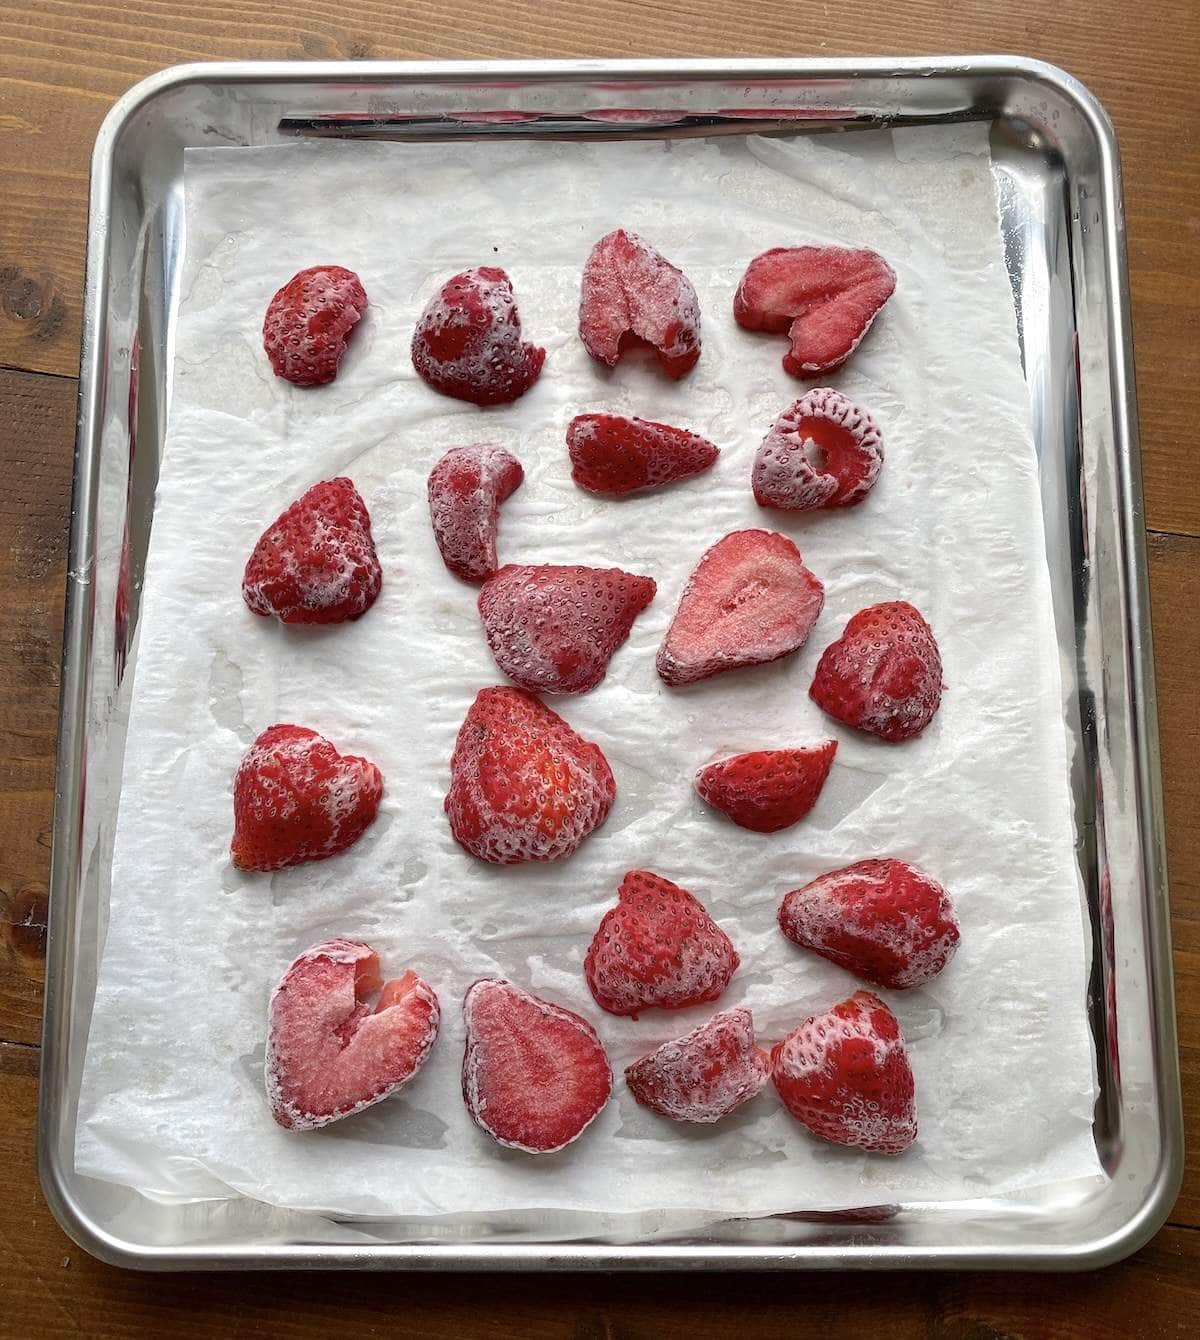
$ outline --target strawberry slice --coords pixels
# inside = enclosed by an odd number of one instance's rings
[[[882,435],[870,416],[846,397],[828,387],[811,390],[779,416],[762,443],[754,461],[751,479],[755,498],[761,506],[787,510],[804,510],[850,506],[862,501],[875,482],[883,462]]]
[[[775,660],[793,653],[803,645],[823,606],[824,586],[804,564],[796,544],[782,535],[761,530],[746,530],[729,534],[706,551],[689,580],[656,661],[659,674],[668,685],[676,686],[698,681],[719,673]]]
[[[674,379],[682,378],[696,363],[701,351],[699,302],[691,282],[639,235],[619,228],[601,238],[591,250],[583,274],[579,321],[580,337],[591,356],[612,368],[626,347],[640,341],[653,347],[664,370]]]
[[[454,840],[479,859],[496,864],[557,860],[571,855],[582,841],[607,818],[615,797],[615,780],[600,747],[580,737],[561,717],[530,694],[515,688],[493,687],[480,690],[460,729],[450,767],[452,784],[444,802]]]
[[[811,1016],[771,1050],[772,1078],[785,1105],[794,1117],[821,1139],[878,1153],[899,1154],[909,1147],[917,1133],[913,1078],[897,1019],[883,1001],[873,994],[861,990],[824,1013]]]
[[[525,478],[522,466],[508,451],[489,443],[449,449],[429,475],[427,490],[432,526],[442,560],[450,571],[465,581],[480,583],[497,570],[496,544],[500,504],[508,499]]]
[[[270,1000],[265,1068],[266,1086],[274,1120],[287,1129],[312,1130],[356,1113],[388,1097],[415,1075],[428,1057],[438,1033],[441,1011],[435,991],[411,970],[387,984],[381,982],[378,953],[364,943],[338,937],[313,946],[294,960],[276,987]],[[374,1011],[367,1002],[373,992],[379,992]]]
[[[608,496],[620,496],[657,487],[702,473],[713,466],[720,452],[712,442],[686,430],[657,422],[608,414],[585,414],[574,417],[568,427],[566,436],[575,484],[590,492]]]
[[[555,1152],[576,1140],[606,1105],[612,1090],[612,1074],[606,1053],[593,1027],[579,1015],[499,979],[480,979],[468,989],[462,1006],[467,1036],[462,1069],[463,1098],[472,1119],[500,1145],[534,1154]]]
[[[343,755],[316,731],[290,724],[277,724],[261,733],[242,759],[233,782],[235,828],[231,846],[231,862],[240,869],[268,872],[336,855],[355,843],[375,818],[382,795],[382,777],[376,765],[359,756]]]
[[[257,541],[244,570],[242,593],[247,606],[258,615],[276,618],[285,623],[326,624],[358,619],[374,603],[382,585],[382,573],[372,535],[370,516],[360,495],[349,478],[340,477],[313,485],[278,517]]]
[[[775,832],[795,824],[812,809],[828,776],[837,748],[836,741],[831,740],[817,746],[748,752],[715,762],[701,769],[695,779],[696,790],[705,801],[728,816],[736,824],[751,831],[763,833]]]
[[[941,657],[932,630],[914,606],[904,601],[880,603],[860,611],[848,621],[841,637],[826,649],[819,660],[809,695],[827,713],[841,722],[896,744],[919,735],[937,712],[943,687]]]
[[[827,873],[784,896],[779,912],[779,924],[785,936],[862,978],[884,987],[906,989],[922,985],[940,973],[953,956],[961,936],[952,905],[941,885],[911,865],[893,858],[865,860]]]
[[[735,293],[734,318],[746,329],[776,333],[788,331],[792,347],[783,360],[783,368],[794,376],[808,378],[825,375],[839,368],[855,350],[895,288],[896,275],[886,261],[874,251],[833,246],[804,246],[771,249],[752,259]]]
[[[635,1016],[650,1007],[677,1009],[718,999],[741,961],[728,936],[690,892],[648,871],[629,871],[618,889],[618,905],[605,913],[585,957],[584,972],[596,1002],[609,1013]]]
[[[276,375],[298,386],[314,386],[335,380],[350,334],[368,307],[367,295],[357,274],[340,266],[318,266],[300,271],[274,294],[266,312],[262,331],[265,351]]]
[[[411,354],[415,370],[428,385],[443,394],[484,406],[515,401],[536,382],[546,357],[544,349],[522,341],[520,321],[510,280],[504,270],[494,267],[480,267],[462,272],[449,279],[425,307],[412,338]]]
[[[533,692],[582,693],[594,688],[604,677],[611,657],[628,636],[636,616],[651,602],[657,588],[654,580],[615,569],[547,565],[507,565],[486,581],[481,589],[478,606],[488,644],[501,670],[518,685]]]
[[[769,1081],[771,1070],[768,1053],[756,1046],[752,1013],[743,1007],[719,1013],[683,1037],[664,1044],[624,1070],[626,1082],[636,1101],[660,1115],[678,1121],[709,1123],[717,1121],[759,1093]]]

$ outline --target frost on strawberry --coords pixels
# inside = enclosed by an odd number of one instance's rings
[[[435,991],[411,970],[385,984],[380,977],[378,954],[365,943],[339,938],[316,944],[294,960],[272,993],[269,1009],[265,1071],[267,1094],[275,1121],[286,1129],[313,1130],[356,1113],[388,1097],[417,1073],[433,1048],[440,1021],[440,1008]],[[373,1009],[369,999],[377,992]]]
[[[709,764],[697,773],[695,783],[697,792],[706,802],[727,815],[733,822],[750,831],[769,833],[779,831],[796,823],[812,809],[827,779],[837,748],[837,742],[830,740],[820,745],[802,748],[756,751],[737,755]]]
[[[675,379],[682,377],[697,363],[701,350],[699,302],[691,282],[639,235],[619,228],[601,238],[592,249],[583,272],[579,320],[580,337],[591,356],[612,368],[630,343],[642,342],[655,348],[662,369]]]
[[[804,510],[850,506],[862,501],[877,479],[883,460],[882,437],[876,424],[865,411],[835,390],[820,387],[809,392],[778,417],[758,450],[751,475],[755,500],[762,506],[785,510]]]
[[[299,272],[273,295],[262,324],[264,347],[276,375],[300,387],[329,383],[335,378],[350,335],[368,307],[367,295],[356,273],[339,266],[317,266]]]
[[[719,454],[718,448],[710,441],[684,429],[652,421],[609,414],[581,414],[572,419],[566,435],[574,482],[589,492],[605,496],[621,496],[658,487],[702,473],[712,467]]]
[[[509,452],[490,443],[452,448],[437,462],[428,479],[427,491],[432,527],[442,560],[451,572],[466,581],[480,583],[497,570],[496,545],[500,504],[508,499],[524,479],[522,466]]]

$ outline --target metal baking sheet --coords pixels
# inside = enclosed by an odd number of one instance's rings
[[[1059,69],[1015,57],[929,60],[242,64],[179,67],[142,82],[115,106],[101,129],[94,154],[52,871],[39,1144],[42,1184],[54,1214],[80,1245],[105,1260],[140,1268],[626,1269],[983,1267],[1090,1268],[1128,1255],[1162,1224],[1178,1191],[1183,1157],[1158,760],[1119,166],[1110,123],[1090,93]],[[1075,761],[1072,777],[1079,859],[1090,914],[1092,973],[1088,1003],[1100,1083],[1093,1132],[1108,1179],[1099,1189],[1049,1188],[1006,1198],[731,1221],[686,1239],[541,1241],[534,1229],[481,1220],[448,1226],[440,1241],[412,1242],[398,1222],[387,1241],[364,1244],[344,1225],[310,1216],[286,1222],[251,1202],[169,1205],[74,1173],[75,1104],[102,932],[141,581],[166,414],[181,249],[183,149],[196,146],[272,144],[299,135],[393,138],[845,134],[864,127],[931,124],[957,120],[987,121],[1040,463],[1048,556]]]

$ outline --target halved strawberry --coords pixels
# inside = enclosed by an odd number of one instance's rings
[[[340,477],[314,485],[291,504],[259,538],[245,567],[242,589],[245,602],[256,615],[277,617],[283,623],[326,624],[358,619],[374,603],[382,585],[382,573],[372,535],[369,512],[350,479]]]
[[[759,530],[744,530],[729,534],[706,551],[689,580],[656,661],[659,674],[667,684],[677,686],[700,680],[716,674],[781,658],[801,648],[824,605],[824,586],[804,564],[796,544],[781,534]]]
[[[744,829],[764,833],[775,832],[795,824],[812,809],[828,776],[837,748],[837,741],[830,740],[820,745],[802,748],[756,751],[736,755],[713,763],[701,769],[695,777],[695,789],[703,799]]]
[[[908,1148],[917,1135],[914,1083],[898,1021],[887,1005],[874,994],[861,990],[824,1013],[811,1016],[771,1050],[772,1077],[781,1098],[794,1117],[820,1138],[877,1153],[898,1154]]]
[[[839,721],[896,744],[919,735],[937,712],[943,687],[940,653],[931,628],[911,603],[899,601],[877,604],[860,611],[849,620],[840,638],[829,646],[820,657],[809,695],[822,709]]]
[[[671,1120],[709,1123],[717,1121],[759,1093],[769,1081],[771,1070],[768,1053],[756,1046],[752,1014],[747,1008],[736,1008],[720,1013],[682,1037],[664,1044],[624,1070],[627,1084],[638,1103]]]
[[[631,340],[646,342],[657,351],[659,362],[669,376],[678,379],[692,369],[701,354],[699,302],[691,282],[639,235],[619,228],[601,238],[590,252],[583,274],[579,321],[580,336],[590,355],[612,368]]]
[[[761,506],[789,510],[842,507],[860,503],[874,484],[883,462],[882,436],[868,413],[835,390],[821,388],[810,391],[779,416],[760,446],[753,465],[752,482],[755,499]]]
[[[463,1005],[466,1039],[462,1070],[463,1099],[473,1120],[501,1145],[535,1154],[555,1152],[577,1139],[605,1106],[611,1094],[612,1074],[606,1053],[593,1027],[579,1015],[499,979],[481,979],[468,988]]]
[[[299,272],[273,295],[262,324],[264,347],[276,375],[296,385],[309,386],[333,382],[351,333],[368,306],[367,296],[357,274],[340,266],[316,266]]]
[[[275,1122],[288,1129],[312,1130],[354,1114],[386,1098],[415,1075],[429,1055],[439,1030],[440,1008],[435,991],[411,970],[386,984],[381,981],[378,954],[365,943],[339,938],[316,944],[294,960],[274,990],[269,1009],[265,1072],[267,1092]],[[366,1001],[375,991],[379,993],[373,1011]]]
[[[620,496],[670,483],[702,473],[713,465],[720,451],[712,442],[683,429],[651,421],[608,414],[582,414],[573,418],[567,429],[567,443],[573,468],[572,477],[578,486],[599,495]]]
[[[833,246],[804,246],[772,249],[752,259],[735,294],[734,315],[738,323],[749,330],[790,333],[791,348],[783,360],[783,368],[794,376],[809,378],[824,375],[840,367],[860,343],[875,318],[895,289],[896,275],[884,259],[872,250]]]
[[[812,950],[858,976],[884,987],[904,989],[922,985],[938,974],[952,958],[961,937],[951,902],[941,885],[911,865],[893,858],[865,860],[827,873],[784,896],[779,912],[779,923],[784,935],[795,943]]]
[[[612,569],[549,565],[507,565],[484,583],[477,603],[488,644],[501,670],[518,685],[534,692],[581,693],[592,689],[604,678],[610,658],[628,636],[635,618],[652,600],[657,587],[652,579]]]
[[[522,396],[535,382],[546,358],[544,349],[522,341],[520,321],[510,280],[504,270],[494,267],[478,267],[452,276],[428,303],[417,323],[411,346],[413,364],[418,373],[435,391],[482,406],[510,402]]]
[[[615,796],[615,781],[601,748],[578,735],[561,717],[524,690],[494,686],[479,691],[459,731],[450,767],[451,785],[444,804],[455,840],[476,858],[496,864],[557,860],[570,855],[609,815]]]
[[[495,445],[483,443],[449,449],[429,475],[427,491],[434,536],[446,568],[464,580],[480,583],[497,570],[496,543],[500,506],[522,482],[524,473],[520,462],[507,451]]]
[[[281,723],[262,732],[242,759],[233,781],[234,825],[230,859],[238,868],[266,872],[333,856],[353,845],[375,818],[382,795],[382,778],[378,768],[364,757],[342,754],[314,730]]]
[[[717,999],[725,989],[741,960],[727,935],[690,892],[661,877],[646,871],[628,871],[618,890],[618,905],[605,913],[585,956],[584,972],[593,995],[601,1007],[612,1014],[635,1016],[646,1008],[681,1008]]]

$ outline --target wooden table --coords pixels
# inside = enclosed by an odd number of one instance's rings
[[[1120,0],[862,0],[857,4],[756,0],[507,0],[493,4],[432,0],[289,1],[37,0],[0,4],[0,710],[0,1150],[8,1176],[0,1204],[0,1333],[10,1335],[320,1336],[346,1327],[368,1335],[615,1338],[777,1335],[990,1337],[1195,1334],[1200,1296],[1200,855],[1200,735],[1194,688],[1200,656],[1200,452],[1195,444],[1200,362],[1200,7],[1192,0],[1140,5]],[[97,125],[113,100],[141,77],[175,62],[254,57],[287,58],[905,54],[1012,50],[1059,63],[1088,83],[1115,117],[1125,169],[1184,1081],[1191,1139],[1187,1179],[1169,1225],[1128,1263],[1088,1276],[901,1275],[605,1279],[576,1277],[140,1276],[106,1268],[76,1249],[54,1224],[37,1191],[33,1149],[65,547],[69,504],[89,156]]]

